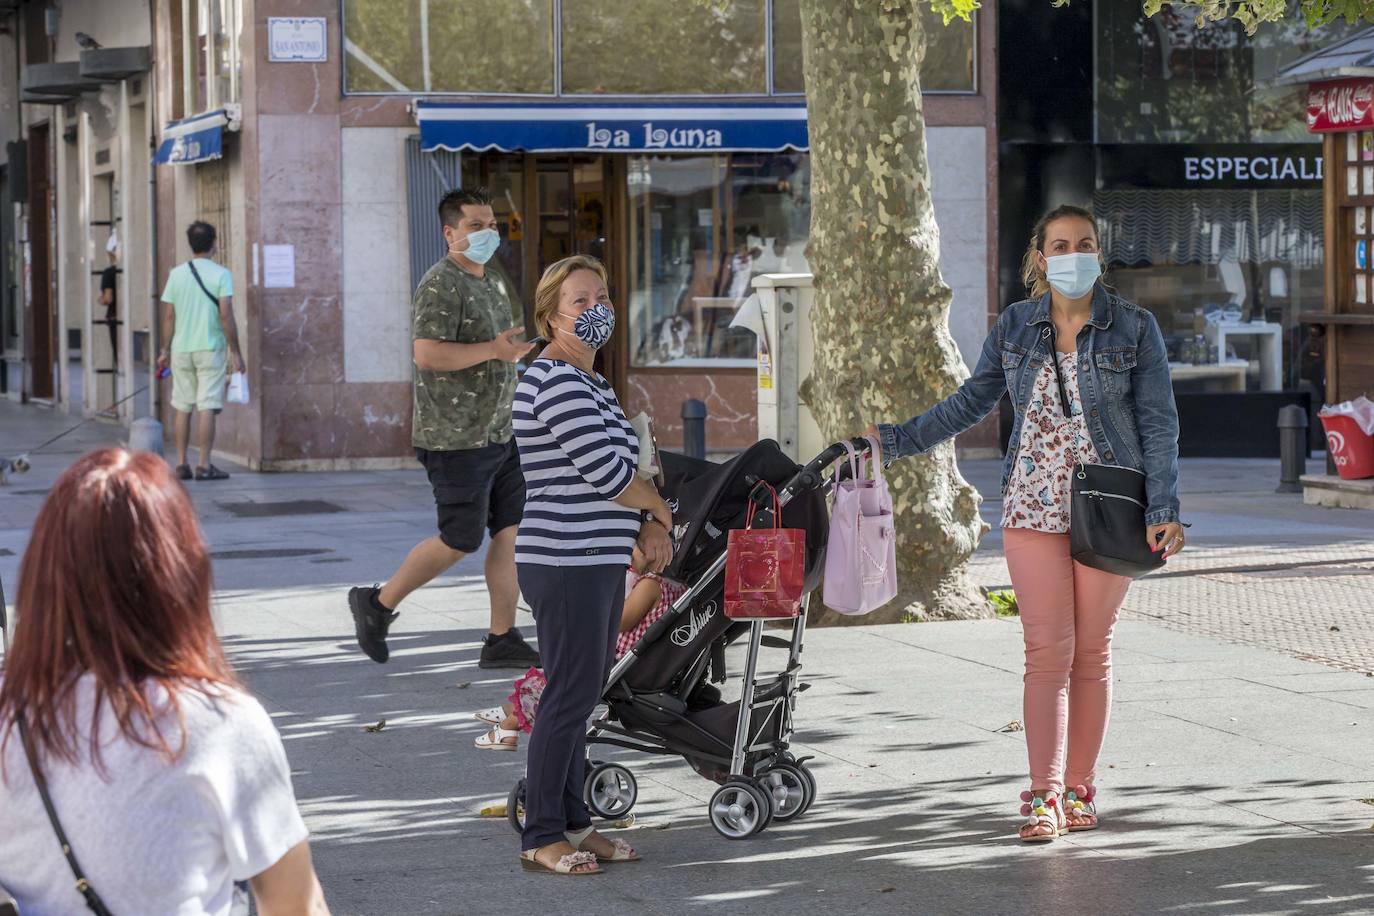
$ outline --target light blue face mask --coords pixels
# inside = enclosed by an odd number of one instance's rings
[[[494,229],[486,229],[471,233],[467,236],[468,248],[458,253],[469,260],[477,264],[485,264],[495,253],[499,247],[501,240],[499,232]]]
[[[1047,279],[1051,286],[1063,295],[1071,299],[1078,299],[1088,294],[1101,274],[1101,266],[1098,254],[1078,252],[1070,254],[1047,257]]]

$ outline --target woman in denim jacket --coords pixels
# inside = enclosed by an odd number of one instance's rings
[[[1120,465],[1146,476],[1148,543],[1168,558],[1185,544],[1178,499],[1178,423],[1163,336],[1153,315],[1113,294],[1100,281],[1102,263],[1095,220],[1086,209],[1061,205],[1037,222],[1023,265],[1023,278],[1034,297],[1007,307],[988,336],[973,375],[951,396],[908,422],[870,427],[887,461],[923,453],[979,423],[1009,391],[1016,413],[1002,477],[1004,546],[1023,625],[1025,646],[1024,715],[1030,770],[1030,790],[1022,793],[1022,841],[1050,841],[1064,832],[1096,829],[1095,768],[1107,727],[1111,694],[1111,635],[1130,580],[1073,562],[1069,547],[1071,468],[1078,462]],[[1069,404],[1067,417],[1061,405],[1051,354],[1058,360]]]

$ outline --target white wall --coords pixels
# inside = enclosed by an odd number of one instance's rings
[[[940,264],[942,276],[953,292],[949,326],[965,363],[971,370],[976,363],[987,333],[988,304],[989,228],[987,224],[987,198],[992,191],[987,183],[986,132],[983,127],[937,127],[926,130],[931,174],[931,190],[940,237]]]
[[[409,251],[404,138],[415,133],[414,128],[397,128],[346,128],[342,130],[342,199],[343,315],[346,382],[409,382],[411,378]]]

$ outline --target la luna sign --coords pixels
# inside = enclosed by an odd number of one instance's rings
[[[612,128],[599,126],[595,121],[586,123],[588,149],[718,149],[723,147],[722,131],[715,129],[683,127],[658,128],[651,122],[645,122],[634,130],[623,127]],[[640,143],[634,143],[635,134],[642,138]]]

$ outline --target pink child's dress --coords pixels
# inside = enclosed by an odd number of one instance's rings
[[[639,574],[627,569],[626,593],[627,597],[642,579],[654,579],[659,582],[661,593],[659,600],[634,629],[618,634],[615,646],[615,657],[617,661],[632,648],[650,627],[670,609],[674,603],[686,590],[683,585],[652,574]],[[513,693],[507,699],[512,704],[519,729],[527,733],[532,730],[541,695],[547,682],[541,669],[533,667],[514,683]]]

